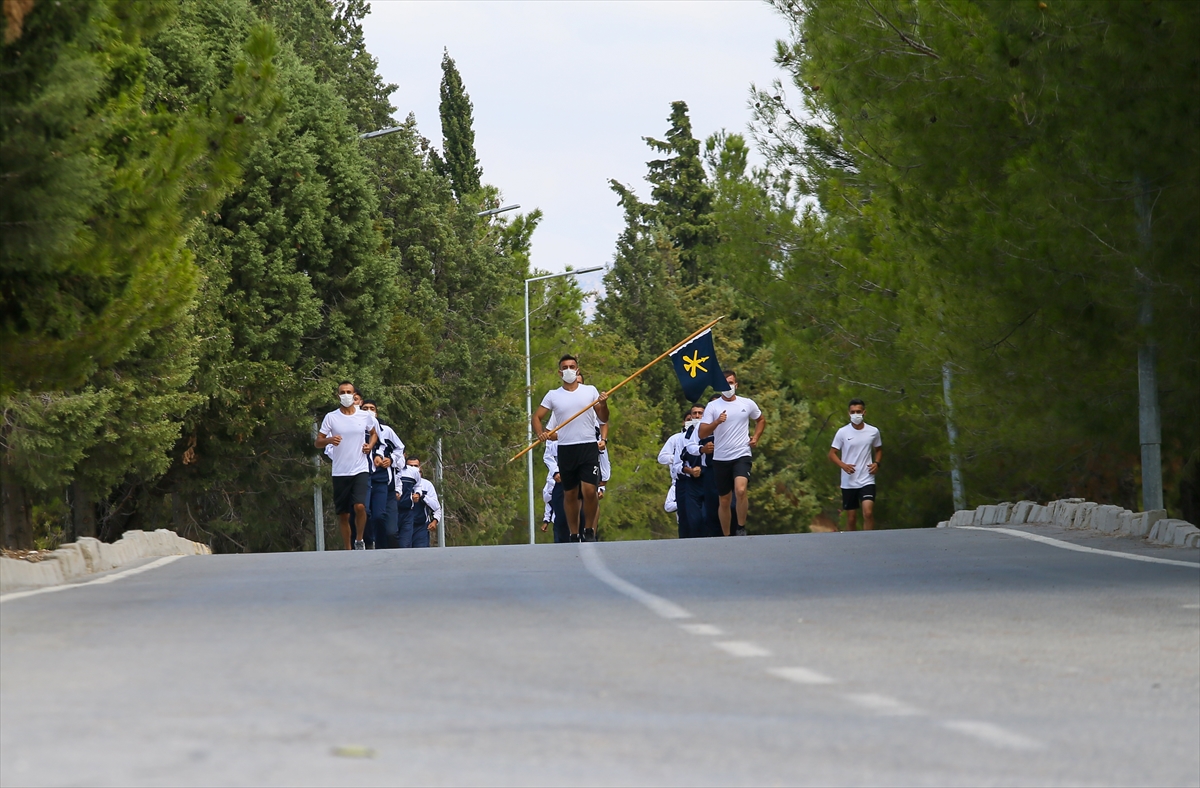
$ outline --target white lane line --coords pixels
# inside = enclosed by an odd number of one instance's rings
[[[1200,609],[1200,604],[1185,604],[1180,607],[1186,609]]]
[[[1149,556],[1092,548],[1064,541],[1011,529],[996,527],[958,526],[950,526],[957,529],[972,530],[1007,534],[1064,549],[1080,552],[1111,556],[1136,561],[1187,567],[1200,570],[1200,562],[1191,562],[1160,558]]]
[[[952,731],[970,736],[985,743],[1004,749],[1027,751],[1042,749],[1042,744],[1025,736],[1007,730],[991,723],[977,721],[959,720],[941,722],[942,727]]]
[[[746,641],[719,641],[712,644],[733,656],[747,658],[772,656],[770,651],[756,644]]]
[[[888,696],[871,693],[856,693],[843,696],[848,700],[858,706],[881,716],[916,716],[924,713],[918,709]]]
[[[835,680],[821,673],[802,667],[779,667],[777,668],[770,668],[766,671],[773,675],[798,684],[809,685],[825,685],[835,683]]]
[[[690,634],[700,636],[720,636],[725,634],[724,631],[714,625],[701,623],[685,623],[679,625],[682,629]]]
[[[606,567],[594,543],[580,543],[580,556],[587,571],[599,580],[614,590],[642,604],[661,617],[674,620],[692,618],[692,614],[677,604],[648,592],[617,576]]]
[[[44,587],[0,595],[0,603],[31,596],[94,585],[111,583],[129,576],[141,573],[167,564],[184,557],[183,555],[174,555],[161,558],[144,565],[101,577],[87,582]]]

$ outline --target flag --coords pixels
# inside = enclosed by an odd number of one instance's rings
[[[718,364],[711,328],[698,335],[686,344],[671,353],[672,361],[686,398],[690,402],[697,402],[710,384],[717,392],[727,389],[726,377]]]

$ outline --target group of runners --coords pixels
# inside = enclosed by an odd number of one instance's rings
[[[392,428],[379,421],[376,403],[363,399],[352,382],[344,381],[337,388],[340,407],[325,416],[314,444],[331,458],[335,506],[346,549],[373,549],[428,546],[442,514],[435,488],[420,473],[420,458],[405,455],[405,445]],[[676,514],[679,538],[746,536],[750,509],[748,490],[755,451],[766,427],[766,417],[754,400],[737,394],[738,380],[735,371],[725,372],[726,388],[704,405],[692,404],[684,417],[681,430],[668,438],[657,459],[671,471],[671,485],[663,508]],[[547,468],[542,531],[553,527],[554,542],[597,541],[600,502],[611,474],[607,451],[609,411],[608,394],[584,382],[577,357],[567,354],[558,361],[559,387],[548,392],[531,418],[532,431],[545,446],[543,458]],[[857,530],[857,511],[862,509],[864,530],[874,530],[875,477],[883,454],[879,430],[865,422],[865,403],[859,398],[849,402],[849,423],[837,431],[827,457],[841,470],[842,505],[849,530]]]
[[[338,408],[325,415],[314,443],[332,462],[334,504],[346,550],[430,547],[430,533],[435,531],[441,518],[441,509],[436,490],[430,480],[422,478],[420,457],[406,454],[405,445],[393,429],[379,420],[377,404],[372,399],[364,399],[351,381],[343,381],[337,386]]]

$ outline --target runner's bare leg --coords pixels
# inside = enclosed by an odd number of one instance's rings
[[[345,549],[351,550],[353,546],[352,541],[352,536],[350,528],[350,513],[338,514],[339,525],[345,545]]]
[[[875,530],[874,514],[873,510],[874,506],[874,500],[863,500],[861,504],[864,522],[864,530]]]
[[[598,506],[599,502],[597,486],[587,483],[581,482],[581,489],[583,496],[583,507],[587,525],[597,533]]]
[[[564,509],[568,527],[572,535],[578,535],[579,531],[579,515],[581,502],[579,496],[579,488],[574,488],[570,490],[564,490]]]
[[[739,525],[742,529],[746,527],[749,506],[748,497],[748,477],[736,476],[734,479],[734,491],[736,495],[736,507]]]
[[[730,509],[733,493],[719,496],[719,509],[718,513],[721,526],[725,536],[729,536],[731,527],[731,516]]]

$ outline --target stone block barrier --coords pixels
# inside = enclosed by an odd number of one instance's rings
[[[1024,525],[1047,524],[1069,529],[1090,530],[1107,534],[1140,538],[1155,544],[1200,549],[1200,528],[1183,520],[1169,519],[1165,510],[1157,510],[1135,513],[1114,505],[1101,505],[1078,498],[1070,498],[1050,502],[1044,505],[1028,501],[981,506],[975,510],[957,510],[949,521],[940,522],[937,527]]]
[[[153,532],[127,531],[118,542],[108,544],[94,538],[84,537],[75,542],[64,545],[36,562],[0,556],[0,594],[19,588],[41,587],[67,583],[94,573],[115,569],[140,559],[176,555],[211,555],[211,549],[206,545],[188,540],[165,528]]]

